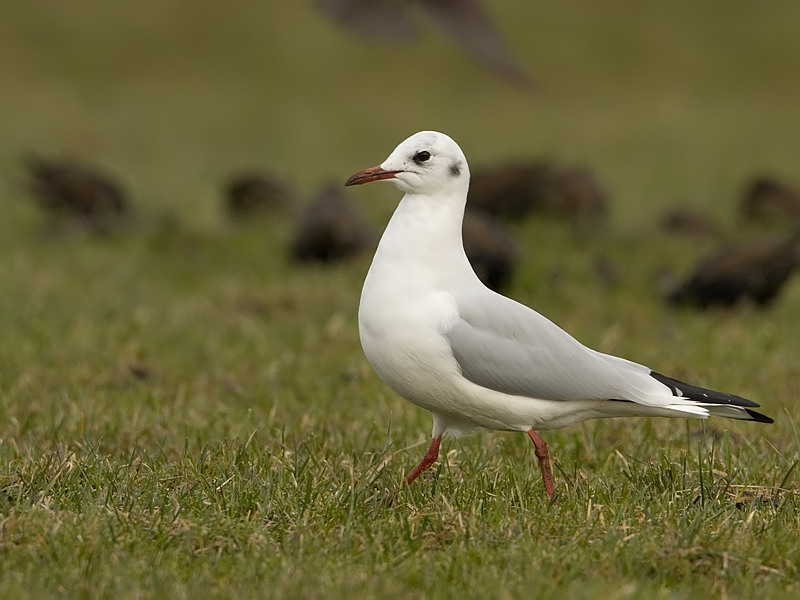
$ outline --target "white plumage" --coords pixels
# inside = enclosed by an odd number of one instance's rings
[[[473,271],[463,250],[461,230],[469,183],[468,162],[458,145],[445,134],[425,130],[403,141],[381,165],[353,174],[346,186],[388,179],[405,193],[383,235],[365,281],[359,309],[359,331],[365,355],[380,377],[401,396],[433,413],[433,443],[420,464],[405,479],[409,484],[437,458],[441,435],[483,428],[527,432],[534,442],[549,497],[554,493],[546,446],[533,430],[559,428],[592,418],[628,416],[705,417],[713,415],[772,423],[771,419],[750,409],[759,405],[743,398],[692,386],[661,375],[644,366],[587,348],[542,315],[485,287]]]

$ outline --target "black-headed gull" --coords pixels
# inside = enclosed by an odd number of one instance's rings
[[[437,460],[442,435],[484,429],[526,432],[534,443],[547,495],[553,497],[554,488],[547,447],[536,431],[563,427],[589,419],[626,416],[705,417],[711,415],[769,423],[772,419],[751,409],[760,405],[744,398],[693,386],[654,372],[646,366],[589,349],[539,313],[484,286],[472,270],[462,247],[462,223],[470,177],[467,161],[459,146],[445,134],[424,130],[403,141],[382,164],[353,174],[345,186],[387,179],[405,193],[381,239],[365,281],[359,306],[359,332],[365,355],[381,379],[402,396],[433,414],[432,443],[422,460],[404,479],[408,485]]]

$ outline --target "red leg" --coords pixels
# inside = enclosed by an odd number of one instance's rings
[[[546,493],[549,498],[552,498],[554,494],[554,484],[550,464],[547,445],[532,428],[526,432],[535,446],[535,453],[538,460],[543,480]]]
[[[426,453],[418,465],[411,470],[405,479],[405,485],[409,485],[423,472],[432,466],[438,457],[441,440],[441,435],[432,439],[430,446]]]
[[[419,464],[414,467],[407,475],[402,486],[382,498],[381,503],[386,506],[391,506],[395,495],[404,487],[409,485],[423,472],[432,466],[435,461],[437,460],[441,441],[441,435],[432,439],[430,446],[426,453],[423,457]]]

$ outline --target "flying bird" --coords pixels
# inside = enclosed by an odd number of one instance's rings
[[[531,77],[520,65],[492,22],[486,10],[479,0],[316,0],[317,8],[349,32],[364,39],[397,42],[406,42],[415,38],[417,31],[414,21],[414,12],[425,12],[456,43],[467,53],[492,72],[522,87],[530,87],[533,82]]]
[[[358,315],[360,339],[367,359],[383,381],[407,400],[433,413],[432,441],[422,460],[404,478],[407,486],[436,461],[443,435],[485,429],[525,432],[533,442],[547,497],[555,495],[547,445],[536,431],[560,428],[593,418],[653,416],[705,418],[712,415],[768,423],[774,420],[754,410],[760,405],[748,399],[687,384],[630,361],[590,349],[534,310],[485,287],[471,268],[462,246],[462,223],[470,177],[467,161],[459,146],[445,134],[425,130],[403,141],[382,164],[355,173],[344,184],[350,186],[386,179],[405,192],[380,241],[363,286]]]

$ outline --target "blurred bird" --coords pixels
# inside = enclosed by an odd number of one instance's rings
[[[500,291],[511,283],[517,265],[520,259],[520,251],[518,245],[508,232],[498,223],[489,216],[473,210],[466,210],[462,227],[464,251],[475,272],[484,285],[495,291]]]
[[[477,170],[472,177],[468,194],[468,206],[508,220],[518,220],[532,213],[548,214],[575,223],[590,222],[595,223],[605,216],[608,204],[607,195],[593,173],[586,167],[560,169],[545,161],[535,161],[526,163],[510,163]]]
[[[775,178],[767,176],[761,176],[752,180],[746,187],[742,197],[740,208],[742,217],[749,221],[786,221],[797,222],[800,218],[800,192]]]
[[[587,168],[578,166],[561,172],[555,180],[553,193],[549,196],[549,212],[566,218],[574,222],[588,222],[595,223],[605,217],[608,202],[606,194],[593,172]]]
[[[93,167],[81,164],[73,160],[49,160],[36,156],[28,156],[24,160],[28,178],[26,187],[42,210],[57,218],[69,218],[91,229],[101,231],[118,222],[130,213],[127,197],[121,185],[110,176]]]
[[[680,305],[692,305],[702,309],[714,306],[732,306],[747,299],[760,306],[769,305],[776,297],[786,282],[800,263],[798,244],[800,240],[800,229],[787,239],[775,240],[763,240],[725,248],[700,261],[686,280],[667,292],[666,296],[669,302]]]
[[[693,237],[703,237],[714,236],[720,233],[720,228],[718,223],[711,217],[704,213],[688,207],[677,207],[668,210],[662,214],[659,227],[663,230],[671,233]]]
[[[271,213],[287,211],[294,202],[294,195],[288,186],[273,176],[266,173],[255,171],[248,171],[231,176],[224,187],[224,197],[226,212],[232,220],[242,220]]]
[[[547,203],[557,177],[554,167],[546,161],[537,161],[525,163],[506,163],[491,167],[478,168],[472,175],[469,186],[467,205],[470,209],[475,209],[494,216],[515,221],[523,218],[534,212],[541,212]]]
[[[292,254],[296,260],[303,261],[335,262],[353,256],[367,249],[374,248],[377,241],[377,235],[369,229],[360,213],[346,195],[337,187],[330,186],[325,188],[306,206],[297,226],[292,246]]]
[[[317,7],[349,32],[364,39],[394,42],[408,42],[418,35],[413,13],[420,11],[427,13],[448,36],[473,58],[495,74],[523,87],[530,87],[533,83],[532,79],[519,64],[493,24],[487,12],[479,0],[316,0]]]

